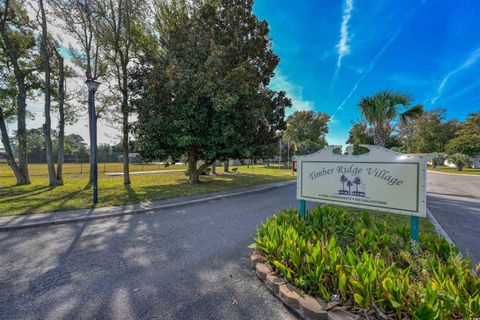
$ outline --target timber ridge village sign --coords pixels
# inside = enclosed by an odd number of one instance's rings
[[[296,157],[297,163],[297,199],[382,211],[419,217],[426,217],[426,167],[429,156],[425,157],[394,152],[383,147],[367,145],[361,145],[369,150],[368,154],[352,155],[353,147],[347,147],[347,154],[334,153],[341,146],[329,146],[313,154]]]

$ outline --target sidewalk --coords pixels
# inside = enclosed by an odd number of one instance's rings
[[[137,204],[130,204],[119,206],[112,206],[106,207],[44,213],[29,215],[10,216],[0,217],[0,232],[4,231],[34,227],[39,227],[51,225],[99,219],[125,215],[144,213],[174,207],[209,201],[251,193],[255,193],[282,187],[296,183],[296,180],[267,184],[258,186],[239,188],[231,190],[192,196],[188,196]]]

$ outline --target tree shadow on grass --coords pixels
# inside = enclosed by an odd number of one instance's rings
[[[56,187],[42,186],[38,186],[31,190],[25,192],[21,192],[20,194],[11,195],[9,194],[3,195],[3,193],[0,193],[0,195],[5,196],[5,198],[1,199],[0,198],[0,203],[4,202],[8,202],[13,200],[17,200],[37,195],[53,190]]]
[[[38,202],[32,205],[30,205],[17,215],[25,215],[39,213],[39,209],[53,202],[58,202],[54,209],[49,211],[58,211],[65,210],[64,205],[70,200],[74,198],[83,192],[89,189],[88,184],[83,188],[69,193],[62,196],[57,196],[44,201]],[[92,206],[84,206],[87,208]],[[79,209],[77,208],[71,208],[74,209]]]
[[[141,201],[137,194],[131,186],[132,185],[128,184],[123,186],[127,194],[127,199],[128,203],[138,203]]]

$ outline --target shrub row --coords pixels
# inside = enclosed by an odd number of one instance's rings
[[[382,318],[406,319],[471,319],[480,316],[480,277],[472,271],[473,261],[457,256],[459,251],[442,238],[430,233],[421,233],[419,243],[409,241],[409,225],[390,224],[388,220],[376,221],[369,212],[350,212],[345,209],[329,206],[315,208],[308,213],[305,220],[300,219],[298,211],[293,209],[285,210],[269,219],[258,228],[255,247],[264,253],[267,261],[295,286],[310,294],[317,296],[327,301],[338,300],[354,311]]]

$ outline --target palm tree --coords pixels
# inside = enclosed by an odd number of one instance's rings
[[[361,98],[359,105],[361,112],[367,123],[373,127],[374,133],[374,144],[384,147],[386,143],[387,135],[386,129],[391,122],[398,118],[400,122],[406,123],[419,117],[423,112],[423,106],[417,105],[409,108],[412,99],[410,95],[395,92],[388,90],[384,90],[372,96]]]
[[[356,192],[358,195],[358,185],[362,184],[361,183],[361,181],[360,176],[359,178],[358,176],[354,178],[353,181],[353,182],[356,186]]]
[[[345,175],[342,175],[340,179],[340,180],[342,183],[342,191],[345,191],[345,182],[348,181],[348,180]]]
[[[347,186],[349,190],[349,194],[351,194],[351,188],[353,185],[353,183],[349,180],[348,179]]]

